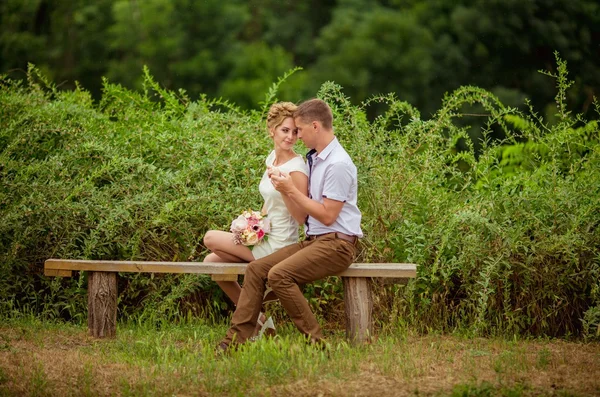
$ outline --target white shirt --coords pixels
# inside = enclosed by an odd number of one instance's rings
[[[362,216],[357,206],[357,170],[350,157],[335,137],[317,156],[316,150],[311,150],[307,155],[310,170],[309,177],[309,198],[323,204],[323,198],[344,202],[341,212],[332,225],[326,226],[310,215],[305,225],[305,234],[310,235],[319,235],[334,232],[338,232],[359,237],[363,236],[360,224]]]

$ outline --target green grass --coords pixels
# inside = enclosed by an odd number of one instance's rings
[[[409,331],[400,334],[386,333],[378,336],[371,345],[349,346],[341,332],[329,333],[330,350],[326,352],[309,347],[293,328],[280,325],[278,336],[245,345],[230,355],[218,359],[214,357],[214,347],[226,331],[226,325],[199,321],[160,327],[131,323],[119,323],[117,338],[112,340],[91,339],[87,334],[85,327],[53,322],[42,322],[33,318],[10,319],[0,330],[6,347],[0,350],[0,395],[112,395],[135,396],[192,395],[315,395],[321,392],[325,395],[434,395],[470,396],[593,395],[600,392],[600,344],[571,342],[560,340],[516,340],[475,338],[458,335],[417,335]]]

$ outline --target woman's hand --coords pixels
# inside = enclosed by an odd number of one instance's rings
[[[277,176],[280,176],[281,174],[280,170],[276,167],[272,166],[268,166],[267,169],[267,174],[270,179],[273,175]]]

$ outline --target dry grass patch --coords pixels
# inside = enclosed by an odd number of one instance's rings
[[[398,396],[425,395],[570,395],[592,396],[600,395],[600,343],[588,344],[560,341],[528,341],[512,342],[484,339],[467,339],[444,336],[409,337],[405,344],[373,346],[357,375],[338,381],[324,381],[313,384],[303,381],[277,387],[270,390],[274,395],[313,395],[317,389],[322,396],[340,396],[344,395],[361,396],[384,395]]]
[[[84,328],[65,326],[39,328],[37,323],[0,328],[0,395],[261,395],[286,396],[459,395],[565,395],[589,396],[600,395],[600,344],[570,342],[559,340],[510,341],[494,339],[436,336],[382,337],[370,346],[352,347],[335,337],[331,338],[333,348],[328,357],[299,345],[292,335],[285,335],[276,343],[260,342],[226,359],[216,360],[210,355],[214,337],[189,326],[165,331],[131,329],[121,332],[116,340],[96,340],[88,337]]]
[[[96,396],[149,394],[159,391],[161,383],[168,386],[169,382],[166,377],[149,367],[142,367],[123,362],[113,362],[110,353],[114,341],[93,339],[82,329],[43,330],[34,332],[30,329],[18,327],[18,328],[0,328],[0,334],[4,343],[0,353],[0,395],[73,396]]]

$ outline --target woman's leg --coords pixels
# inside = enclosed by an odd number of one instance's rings
[[[232,234],[227,232],[211,230],[207,232],[204,238],[204,244],[212,253],[205,257],[204,262],[250,262],[255,259],[250,249],[246,246],[234,244]],[[236,306],[238,301],[241,288],[237,281],[216,281],[221,288]]]
[[[255,259],[250,249],[246,246],[234,244],[233,240],[232,233],[221,231],[209,230],[204,237],[204,244],[212,253],[205,257],[204,262],[224,262],[229,263],[234,262],[245,262],[249,263]],[[241,291],[241,287],[237,281],[215,281],[236,306],[238,302]],[[262,324],[266,321],[266,317],[262,312],[259,319]],[[256,330],[260,329],[260,325]]]
[[[237,281],[215,281],[219,286],[236,306],[239,299],[239,296],[241,291],[241,287]],[[204,262],[227,262],[222,260],[217,254],[211,253],[204,258]]]
[[[207,248],[222,259],[221,262],[250,262],[255,259],[250,249],[243,245],[236,245],[233,241],[232,233],[221,231],[209,230],[204,237],[204,243]]]

